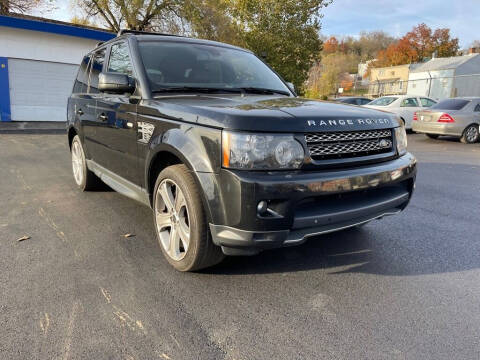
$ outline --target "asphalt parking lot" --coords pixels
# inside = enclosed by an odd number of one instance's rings
[[[409,135],[410,149],[419,159],[417,188],[409,208],[402,214],[371,223],[362,228],[315,238],[298,247],[269,251],[254,257],[230,258],[217,267],[198,273],[177,273],[163,258],[155,238],[150,209],[107,189],[89,193],[79,193],[74,183],[65,135],[34,135],[10,134],[0,136],[0,359],[7,359],[286,359],[474,359],[480,356],[480,144],[465,145],[451,139],[431,140],[421,135]],[[19,242],[24,235],[31,238]]]

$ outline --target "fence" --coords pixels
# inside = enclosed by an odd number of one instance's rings
[[[476,96],[480,97],[480,74],[474,74],[436,77],[434,76],[425,78],[423,72],[418,78],[414,78],[416,73],[412,73],[409,80],[391,79],[367,81],[360,78],[349,82],[343,81],[334,87],[340,90],[331,95],[352,96],[365,96],[373,98],[389,95],[401,95],[405,94],[430,97],[436,99],[465,96]]]

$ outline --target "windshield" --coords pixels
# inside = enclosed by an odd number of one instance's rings
[[[278,76],[273,71],[254,55],[245,51],[208,45],[166,41],[162,42],[148,41],[141,41],[139,45],[140,52],[147,75],[153,92],[167,89],[196,88],[228,89],[255,88],[269,89],[290,94],[289,90]]]
[[[383,106],[387,106],[394,102],[394,101],[398,99],[397,97],[381,97],[369,103],[368,105]]]
[[[441,101],[431,107],[431,109],[450,110],[459,110],[461,109],[470,102],[469,100],[461,99],[448,99]]]

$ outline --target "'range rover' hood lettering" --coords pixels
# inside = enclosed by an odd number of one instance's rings
[[[356,106],[300,98],[271,96],[207,95],[190,96],[160,97],[146,105],[149,115],[169,118],[226,129],[252,131],[297,132],[305,132],[320,131],[324,132],[369,130],[393,128],[399,125],[395,115],[382,111]]]
[[[342,126],[365,125],[387,124],[391,125],[391,120],[388,118],[367,118],[363,119],[361,118],[359,119],[349,119],[327,120],[308,120],[307,123],[310,126],[320,126],[318,127],[327,126],[336,126],[334,127]]]

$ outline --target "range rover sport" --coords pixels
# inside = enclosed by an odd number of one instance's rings
[[[395,115],[366,108],[299,98],[292,87],[250,51],[222,43],[168,35],[121,31],[117,37],[102,44],[84,57],[68,102],[67,125],[74,179],[82,191],[94,189],[100,179],[115,190],[152,208],[154,225],[161,250],[170,264],[180,271],[192,271],[217,264],[226,255],[252,255],[266,249],[299,244],[312,236],[361,225],[373,220],[398,213],[406,207],[412,195],[416,172],[416,160],[407,150],[407,141],[404,127]]]

